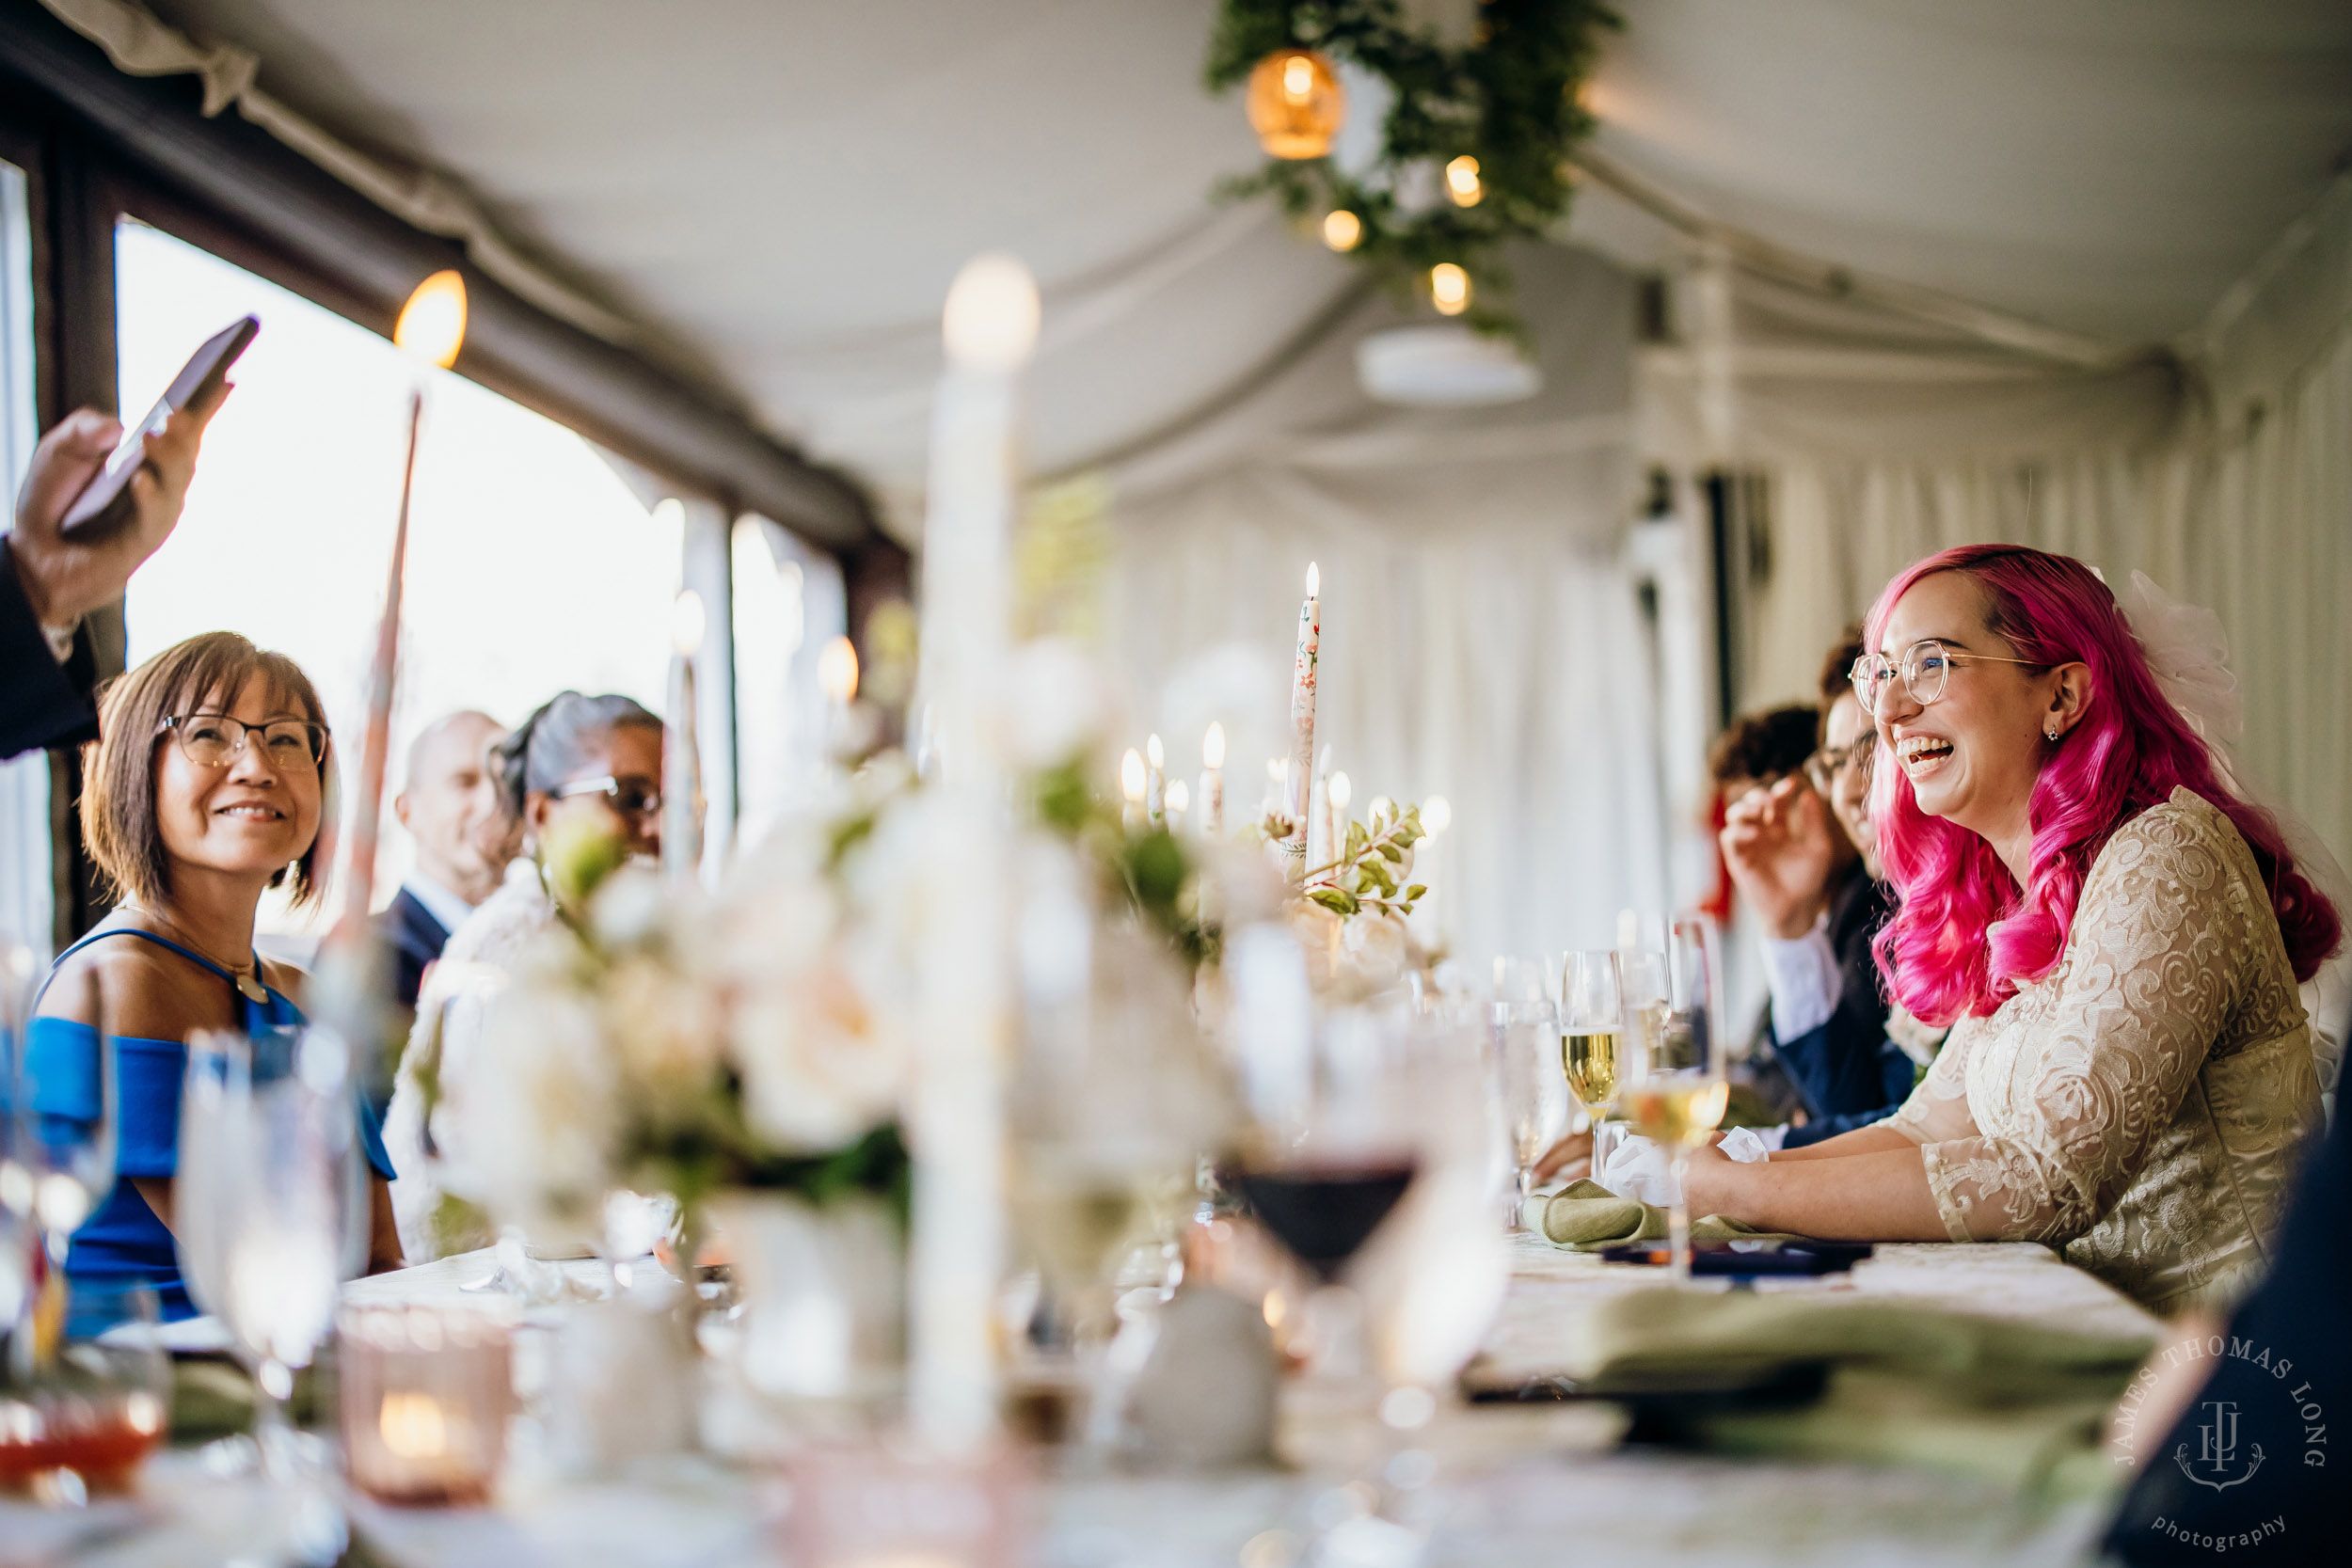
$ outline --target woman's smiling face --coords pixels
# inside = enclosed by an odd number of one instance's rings
[[[1906,591],[1887,617],[1875,651],[1896,665],[1922,640],[1936,640],[1954,657],[1940,697],[1927,706],[1915,702],[1899,674],[1885,683],[1873,718],[1887,755],[1909,782],[1919,809],[2000,843],[2026,823],[2031,793],[2050,744],[2045,732],[2055,725],[2062,735],[2080,709],[2074,694],[2082,666],[2047,668],[1993,661],[2018,658],[2018,650],[1987,626],[1990,598],[1973,578],[1960,571],[1944,571],[1920,578]]]
[[[260,677],[248,679],[232,702],[224,703],[216,690],[185,706],[186,714],[226,714],[251,727],[244,745],[220,767],[193,762],[174,734],[159,736],[154,762],[156,821],[167,855],[174,866],[185,865],[234,875],[274,875],[300,857],[316,839],[322,817],[322,768],[315,762],[271,756],[259,727],[274,720],[315,721],[292,699]]]

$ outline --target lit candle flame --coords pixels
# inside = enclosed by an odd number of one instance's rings
[[[1442,833],[1452,823],[1452,812],[1450,804],[1443,796],[1431,796],[1421,808],[1421,822],[1426,835],[1433,839]]]
[[[818,676],[821,688],[833,704],[845,706],[854,700],[858,688],[860,670],[856,647],[850,637],[843,635],[831,639],[820,653],[818,663]]]
[[[399,315],[393,340],[403,352],[445,370],[453,364],[462,345],[468,323],[468,297],[463,278],[454,270],[443,270],[425,278],[410,295]]]
[[[1147,738],[1146,755],[1150,766],[1154,768],[1163,768],[1165,765],[1164,748],[1161,739],[1155,733]]]
[[[1336,812],[1344,812],[1352,798],[1352,784],[1345,771],[1334,771],[1328,778],[1327,785],[1330,806]]]
[[[440,1406],[431,1396],[421,1392],[397,1390],[385,1393],[379,1409],[378,1431],[386,1449],[398,1458],[412,1459],[440,1457],[447,1449],[446,1421]]]
[[[947,294],[943,316],[943,334],[947,358],[958,366],[1007,374],[1027,363],[1036,346],[1041,309],[1036,284],[1025,263],[1008,253],[990,252],[975,257],[960,270]]]
[[[1392,814],[1394,809],[1393,802],[1385,795],[1375,795],[1368,803],[1368,816],[1376,822]]]
[[[1202,754],[1204,767],[1213,769],[1221,768],[1224,765],[1226,747],[1226,736],[1220,721],[1213,721],[1204,736]]]
[[[1130,747],[1123,755],[1120,772],[1122,793],[1129,803],[1139,804],[1144,799],[1146,784],[1145,763],[1138,752]]]
[[[1165,808],[1171,813],[1182,813],[1189,808],[1189,788],[1182,780],[1169,782],[1165,794]]]
[[[700,594],[692,589],[681,591],[675,603],[673,626],[675,649],[681,657],[691,657],[700,652],[707,631],[707,613]]]
[[[1319,595],[1319,565],[1311,561],[1306,574],[1306,597],[1314,598]]]

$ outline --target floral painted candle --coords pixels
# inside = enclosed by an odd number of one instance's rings
[[[1279,846],[1285,870],[1295,879],[1305,871],[1314,769],[1314,739],[1319,655],[1319,567],[1311,562],[1306,574],[1306,594],[1299,615],[1291,706],[1292,742],[1287,772],[1286,814],[1292,824],[1292,833]]]

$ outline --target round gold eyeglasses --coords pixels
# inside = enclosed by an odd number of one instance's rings
[[[1899,664],[1877,653],[1866,654],[1852,665],[1849,675],[1863,711],[1876,717],[1883,695],[1899,674],[1913,703],[1923,707],[1933,704],[1944,694],[1953,665],[1973,662],[2007,663],[2036,669],[2047,668],[2041,661],[1949,651],[1938,639],[1921,639],[1905,650]]]

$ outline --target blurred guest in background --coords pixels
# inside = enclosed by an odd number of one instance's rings
[[[414,1009],[424,969],[438,957],[452,933],[496,892],[519,843],[520,821],[509,811],[490,749],[505,733],[498,722],[481,712],[460,710],[433,722],[417,736],[410,749],[405,782],[392,802],[395,815],[414,841],[417,862],[393,899],[375,918],[397,963],[396,991],[402,1006]]]
[[[100,1033],[113,1045],[117,1101],[117,1179],[111,1192],[74,1234],[66,1265],[70,1280],[105,1286],[149,1282],[169,1320],[194,1316],[174,1249],[172,1199],[187,1037],[198,1030],[255,1032],[300,1024],[301,972],[257,955],[252,941],[256,908],[265,889],[285,885],[298,906],[319,896],[318,838],[333,771],[330,739],[317,693],[297,665],[228,632],[190,638],[147,661],[107,690],[79,811],[91,855],[124,902],[89,935],[59,956],[40,996],[27,1040],[46,1114],[73,1117],[75,1101],[100,1102]],[[373,1114],[361,1106],[361,1132],[373,1176],[371,1267],[400,1266],[387,1183],[391,1175]]]
[[[125,523],[62,532],[61,522],[123,436],[119,421],[90,409],[78,410],[51,430],[36,448],[18,502],[13,531],[0,541],[0,760],[32,749],[71,745],[96,737],[98,721],[90,692],[96,665],[81,627],[84,616],[119,598],[131,575],[170,534],[180,516],[206,426],[230,388],[226,386],[168,420],[162,434],[144,436],[145,461],[131,482],[132,515]]]
[[[1908,1095],[1916,1076],[1915,1061],[1888,1034],[1889,1009],[1870,946],[1890,913],[1867,815],[1876,737],[1851,689],[1851,672],[1863,652],[1858,625],[1831,651],[1821,673],[1820,747],[1804,763],[1804,774],[1750,793],[1729,806],[1720,844],[1740,895],[1757,912],[1770,1000],[1762,1037],[1802,1098],[1806,1120],[1786,1131],[1786,1147],[1801,1147],[1889,1116]]]
[[[405,1175],[392,1191],[401,1231],[421,1260],[482,1245],[494,1239],[471,1206],[443,1190],[439,1174],[424,1155],[429,1141],[446,1159],[462,1164],[463,1154],[423,1120],[429,1079],[436,1107],[461,1102],[485,998],[534,940],[557,923],[557,882],[550,875],[550,853],[586,839],[605,841],[626,856],[660,856],[663,727],[657,717],[628,697],[564,691],[534,712],[490,751],[504,811],[520,827],[522,854],[508,867],[502,885],[453,931],[423,985],[386,1120],[387,1141]]]
[[[1798,704],[1739,718],[1715,740],[1708,759],[1719,798],[1726,809],[1754,791],[1801,775],[1806,762],[1817,749],[1820,713],[1814,705]]]

